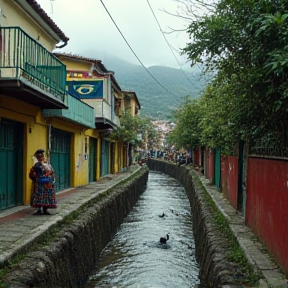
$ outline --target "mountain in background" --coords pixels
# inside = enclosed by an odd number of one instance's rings
[[[135,65],[115,57],[109,56],[104,59],[100,59],[108,71],[115,71],[114,77],[123,91],[135,91],[141,106],[140,115],[144,116],[148,116],[154,119],[167,120],[171,119],[172,111],[179,107],[187,95],[193,98],[198,98],[207,81],[201,75],[200,68],[198,71],[194,68],[193,73],[178,69],[161,66],[154,66],[146,68],[140,65]],[[85,52],[85,57],[90,57],[95,59],[95,57],[89,56]]]

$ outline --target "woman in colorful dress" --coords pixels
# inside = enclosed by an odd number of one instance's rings
[[[44,149],[38,149],[34,155],[38,160],[31,169],[29,174],[29,178],[33,181],[33,191],[31,199],[31,206],[37,208],[36,214],[40,214],[51,215],[47,210],[49,208],[57,208],[57,204],[55,190],[55,174],[53,169],[51,165],[45,161],[44,156]]]

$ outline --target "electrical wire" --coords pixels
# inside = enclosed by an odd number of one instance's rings
[[[149,0],[147,0],[147,2],[151,11],[158,26],[168,46],[174,57],[178,64],[180,68],[180,69],[187,80],[193,85],[194,85],[185,73],[182,68],[182,67],[177,58],[171,47],[171,46],[166,37],[156,16],[153,10],[151,5],[150,4]]]
[[[145,66],[134,51],[128,42],[118,26],[109,12],[102,0],[100,0],[101,3],[112,21],[119,32],[126,43],[130,49],[141,65],[146,71],[157,83],[159,85],[167,92],[171,95],[175,97],[180,97],[174,94],[170,91],[157,80],[150,72]]]

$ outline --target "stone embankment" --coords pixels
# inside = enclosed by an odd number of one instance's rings
[[[208,287],[220,287],[224,285],[230,285],[229,287],[236,285],[237,279],[234,278],[237,273],[237,265],[227,261],[228,255],[227,256],[228,251],[225,237],[222,236],[215,228],[213,224],[213,216],[209,211],[206,206],[203,192],[197,181],[193,181],[193,172],[185,166],[181,166],[162,161],[150,160],[148,164],[149,169],[162,172],[178,180],[184,187],[190,203],[193,220],[193,232],[195,240],[196,252],[197,259],[200,266],[199,276],[203,283]]]
[[[2,287],[11,287],[16,288],[25,287],[45,287],[49,288],[82,287],[87,280],[89,275],[95,267],[98,257],[105,246],[109,243],[124,219],[136,203],[139,197],[145,189],[149,172],[147,168],[142,168],[131,178],[100,194],[80,208],[67,216],[63,221],[58,223],[58,227],[54,227],[47,231],[44,243],[35,245],[29,250],[33,251],[25,255],[25,258],[16,265],[7,275],[3,277],[5,281]]]
[[[287,288],[288,281],[283,273],[274,260],[267,252],[264,246],[244,223],[243,219],[240,215],[219,192],[210,185],[206,178],[199,174],[191,166],[180,166],[173,163],[151,159],[148,162],[148,167],[152,170],[160,171],[178,180],[185,188],[190,203],[193,220],[193,232],[195,240],[196,252],[197,259],[200,266],[200,271],[199,276],[205,287],[240,287],[255,286],[263,288]],[[247,283],[244,286],[239,283]]]
[[[132,177],[100,194],[72,213],[68,214],[64,221],[58,224],[57,234],[51,228],[47,234],[47,244],[33,246],[29,253],[4,277],[8,287],[16,288],[25,287],[47,287],[52,288],[79,287],[83,286],[95,265],[102,249],[109,243],[126,216],[136,203],[148,180],[148,171],[147,167],[142,167]],[[162,172],[178,180],[184,187],[190,203],[193,220],[193,230],[196,246],[196,254],[200,269],[200,278],[205,287],[244,287],[237,284],[243,275],[243,269],[238,264],[229,261],[229,247],[225,233],[220,233],[215,225],[215,215],[208,206],[203,186],[195,171],[186,166],[181,166],[162,161],[151,160],[147,162],[149,169]],[[286,287],[282,286],[269,284],[270,287]],[[260,287],[268,287],[266,284]]]

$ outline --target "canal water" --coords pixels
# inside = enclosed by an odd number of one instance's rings
[[[198,287],[200,282],[198,278],[199,268],[195,258],[195,247],[192,229],[192,217],[189,202],[184,189],[178,181],[164,174],[156,172],[150,171],[146,190],[141,196],[134,208],[125,219],[112,241],[106,247],[102,252],[94,274],[90,278],[85,287],[90,288],[102,287],[109,288],[174,288],[179,287],[183,288]],[[160,243],[160,237],[166,237],[168,233],[169,237],[165,245]]]

